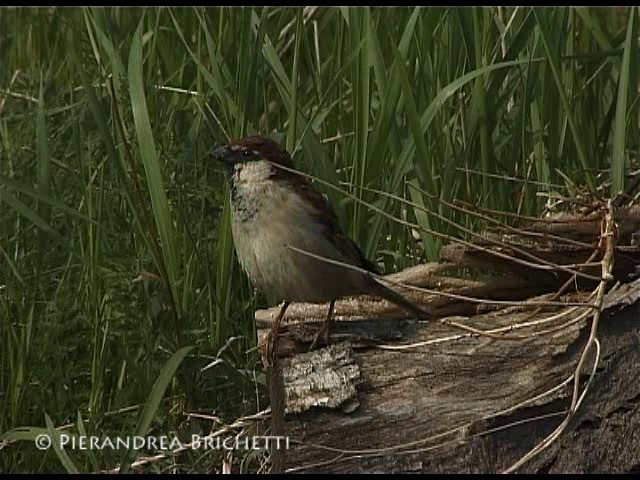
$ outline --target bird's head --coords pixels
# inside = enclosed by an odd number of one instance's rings
[[[231,179],[237,179],[252,172],[251,176],[273,175],[277,170],[277,165],[292,168],[292,163],[290,155],[282,146],[272,139],[261,136],[251,136],[236,140],[227,145],[218,147],[211,151],[211,156],[223,164]]]

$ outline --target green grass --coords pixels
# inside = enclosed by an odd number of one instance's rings
[[[621,190],[638,146],[637,9],[556,8],[272,8],[72,8],[0,8],[0,437],[6,441],[0,453],[0,472],[97,471],[134,458],[121,452],[38,451],[31,440],[39,433],[66,425],[75,434],[116,435],[209,432],[212,422],[186,419],[185,412],[201,412],[228,421],[264,408],[268,400],[255,348],[254,310],[268,305],[260,294],[256,295],[235,261],[229,223],[229,205],[223,175],[207,157],[208,150],[235,137],[255,133],[280,135],[300,168],[351,194],[320,185],[335,206],[346,230],[388,273],[422,261],[437,259],[441,241],[423,232],[418,243],[406,227],[375,213],[368,205],[427,229],[459,234],[443,217],[475,230],[484,225],[440,204],[455,199],[530,215],[538,214],[547,201],[537,193],[572,195],[585,186],[593,188],[610,177],[613,194]],[[178,470],[206,472],[222,468],[220,452],[187,452],[173,462]],[[233,471],[259,469],[260,455],[234,458]],[[408,204],[374,192],[375,188],[410,200]],[[164,461],[145,468],[159,472],[173,463]]]

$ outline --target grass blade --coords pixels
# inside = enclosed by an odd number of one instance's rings
[[[20,215],[29,220],[43,232],[44,232],[55,240],[65,245],[68,245],[68,241],[50,226],[48,222],[35,211],[27,205],[5,191],[2,194],[2,202],[6,204],[13,209]]]
[[[144,19],[141,19],[133,39],[129,59],[129,85],[132,109],[140,153],[143,163],[156,225],[160,238],[164,263],[168,277],[166,281],[175,301],[178,317],[180,317],[180,304],[177,300],[176,289],[179,277],[179,266],[176,243],[176,238],[163,179],[154,140],[145,95],[145,90],[143,81],[142,30]]]
[[[47,431],[54,450],[60,461],[68,473],[79,473],[78,469],[71,460],[61,444],[61,434],[55,427],[49,416],[45,412],[45,420],[47,427]]]
[[[627,105],[630,88],[633,84],[631,74],[633,70],[632,65],[632,60],[635,56],[637,42],[636,31],[636,7],[630,7],[629,21],[628,22],[626,39],[624,43],[624,52],[620,71],[614,124],[613,127],[613,151],[611,161],[611,190],[610,194],[611,198],[624,190],[624,176],[625,154],[627,119]]]
[[[0,175],[0,186],[9,189],[18,191],[27,195],[36,200],[41,204],[46,204],[69,215],[84,221],[93,223],[97,225],[98,222],[84,215],[74,208],[70,207],[46,194],[32,188],[24,184],[6,176]]]
[[[171,356],[162,369],[151,391],[140,416],[133,436],[143,436],[147,433],[164,395],[178,368],[184,359],[194,347],[183,347]],[[134,449],[129,449],[126,454],[120,468],[120,473],[127,473],[133,460],[134,454]]]
[[[587,150],[585,142],[576,122],[561,76],[560,69],[559,56],[557,52],[552,46],[546,20],[538,9],[533,10],[540,32],[541,37],[546,54],[547,61],[551,70],[560,97],[561,103],[568,121],[579,161],[583,168],[587,184],[593,189],[594,185],[593,177],[589,172],[589,164],[587,156]]]

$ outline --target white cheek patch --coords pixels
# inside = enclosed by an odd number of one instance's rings
[[[259,161],[254,161],[241,164],[236,164],[235,166],[239,181],[248,183],[255,182],[261,182],[271,177],[273,167],[267,161],[261,160]]]

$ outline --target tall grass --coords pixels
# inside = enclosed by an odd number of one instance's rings
[[[206,155],[210,149],[232,138],[254,133],[281,135],[299,168],[349,192],[350,197],[323,186],[350,235],[388,272],[439,256],[440,241],[422,232],[421,236],[368,210],[368,204],[431,229],[457,234],[448,223],[424,211],[424,207],[469,227],[482,227],[436,201],[457,199],[530,215],[538,213],[553,194],[568,195],[612,181],[601,196],[621,191],[638,146],[637,12],[635,8],[325,8],[237,8],[0,9],[0,433],[3,437],[0,471],[101,470],[134,458],[109,452],[39,452],[27,439],[58,426],[88,435],[209,431],[209,423],[185,419],[183,412],[200,411],[227,420],[255,411],[266,402],[255,349],[254,310],[267,302],[255,293],[235,262],[229,222],[229,201],[222,174]],[[179,469],[190,471],[220,470],[220,456],[192,452],[177,460]],[[371,192],[373,188],[406,197],[421,208],[404,205]],[[259,457],[252,457],[241,468],[258,469]]]

